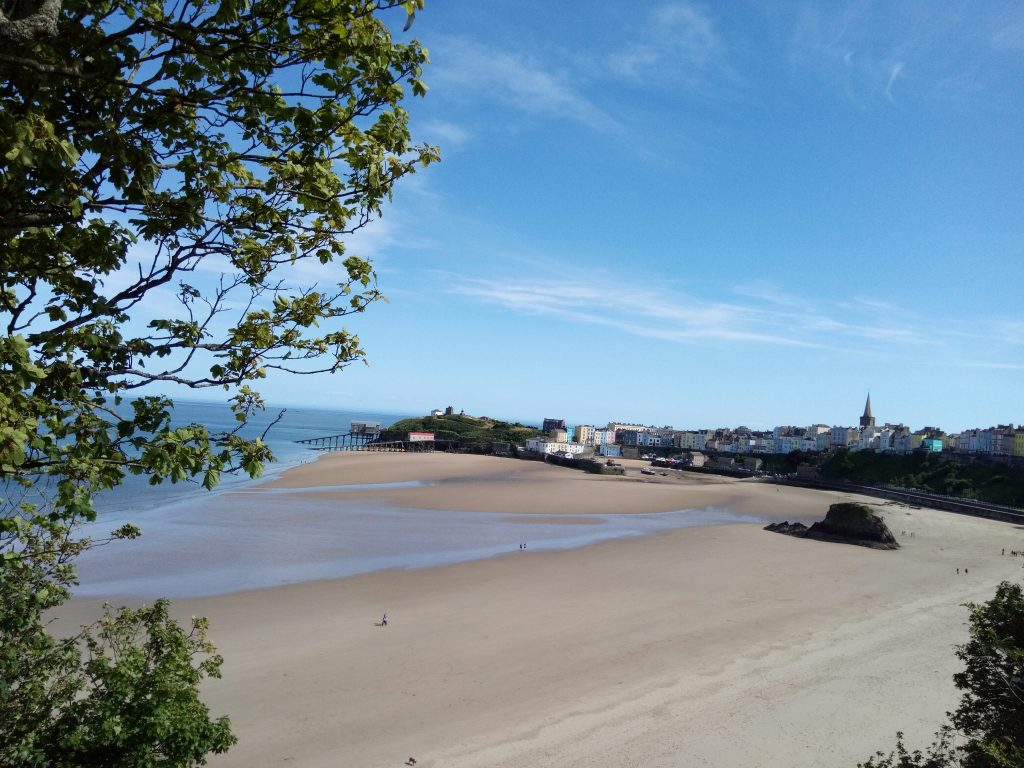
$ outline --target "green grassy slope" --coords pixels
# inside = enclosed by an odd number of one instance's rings
[[[406,432],[434,432],[437,439],[460,439],[466,449],[489,446],[492,441],[520,443],[531,437],[542,435],[539,429],[516,423],[510,423],[483,417],[476,417],[461,415],[451,416],[429,416],[405,419],[395,423],[382,434],[381,441],[404,439]]]

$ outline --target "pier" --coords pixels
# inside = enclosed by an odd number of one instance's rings
[[[369,435],[361,433],[344,433],[335,435],[299,440],[294,442],[309,446],[312,450],[329,451],[367,451],[390,452],[432,452],[434,448],[434,441],[411,441],[407,440],[378,442],[375,435]]]
[[[340,450],[363,450],[367,444],[373,441],[378,436],[364,433],[356,433],[349,432],[345,433],[321,437],[298,440],[294,442],[306,445],[315,450],[335,451]]]
[[[327,451],[420,452],[433,452],[439,443],[442,450],[457,449],[459,440],[435,440],[435,434],[431,432],[409,432],[404,434],[404,439],[382,441],[381,437],[384,433],[377,422],[353,421],[349,432],[295,441],[296,443],[306,445],[314,450]]]

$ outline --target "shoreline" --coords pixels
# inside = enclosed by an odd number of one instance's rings
[[[240,744],[208,762],[215,768],[279,766],[400,765],[412,754],[424,768],[469,768],[531,766],[787,766],[851,765],[893,745],[895,730],[904,730],[910,747],[924,746],[958,698],[950,676],[959,668],[951,647],[966,639],[964,601],[986,601],[1002,579],[1020,579],[1022,561],[1000,555],[1000,547],[1024,549],[1023,532],[1007,524],[868,500],[883,512],[904,549],[887,552],[780,536],[747,524],[698,527],[556,551],[513,551],[497,557],[415,570],[394,570],[175,602],[176,616],[205,615],[211,620],[211,638],[225,658],[224,679],[207,681],[203,694],[214,715],[229,714]],[[478,461],[410,465],[387,462],[387,454],[373,461],[303,465],[301,482],[320,487],[357,479],[400,483],[411,472],[447,474],[453,480],[425,487],[376,491],[390,502],[434,504],[448,495],[458,504],[470,488],[495,508],[528,504],[540,486],[584,510],[631,498],[636,512],[674,500],[728,499],[734,508],[794,519],[805,513],[820,517],[837,496],[812,490],[787,493],[762,484],[619,483],[554,468],[517,485]],[[63,612],[65,621],[94,612],[97,601],[76,601]],[[375,626],[386,611],[389,627]]]
[[[630,538],[678,528],[739,522],[766,522],[777,519],[762,503],[766,493],[761,485],[730,479],[640,475],[644,462],[629,462],[632,475],[624,478],[589,475],[561,467],[507,458],[468,455],[335,453],[295,466],[264,482],[212,494],[198,503],[169,504],[116,522],[139,522],[145,534],[139,539],[81,557],[79,597],[148,600],[163,596],[180,599],[360,574],[394,568],[423,568],[491,557],[518,549],[524,541],[535,549],[564,550],[612,538]],[[809,520],[821,509],[817,493],[776,489],[773,504]],[[96,536],[104,534],[114,520],[108,516],[93,526]]]
[[[535,461],[480,455],[433,453],[411,454],[339,453],[327,454],[318,460],[294,468],[261,487],[278,492],[314,487],[321,490],[308,494],[330,500],[386,500],[395,506],[473,512],[537,513],[550,515],[596,513],[615,514],[652,513],[716,507],[771,520],[787,515],[799,520],[824,515],[821,491],[788,486],[773,486],[754,480],[678,472],[652,476],[641,475],[639,469],[649,467],[649,461],[619,459],[628,471],[624,477],[597,475]],[[332,492],[328,486],[373,483],[402,483],[420,481],[422,486]],[[869,498],[844,492],[824,492],[827,497],[839,499]],[[773,502],[765,497],[773,493],[780,498]]]

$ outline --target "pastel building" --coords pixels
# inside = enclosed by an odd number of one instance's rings
[[[596,435],[597,431],[594,426],[586,425],[580,425],[575,427],[574,436],[574,441],[587,446],[594,446],[596,443]]]
[[[638,431],[646,431],[652,428],[646,425],[631,423],[623,423],[609,422],[606,428],[609,430],[618,432],[623,430]]]
[[[714,433],[709,430],[697,430],[695,431],[680,431],[675,433],[674,438],[674,443],[675,447],[681,450],[696,451],[703,451],[709,441],[714,438]]]
[[[1017,456],[1024,456],[1024,427],[1019,427],[1013,432],[1009,441],[1010,451],[1010,455]]]

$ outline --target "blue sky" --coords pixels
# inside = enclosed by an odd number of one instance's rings
[[[878,420],[957,429],[1024,420],[1024,6],[1017,2],[621,2],[553,3],[548,0],[433,0],[409,30],[429,48],[428,97],[409,101],[414,137],[442,148],[442,162],[404,182],[382,219],[350,239],[350,250],[373,259],[388,300],[348,323],[363,341],[369,360],[330,378],[271,378],[261,389],[274,402],[418,412],[451,404],[467,413],[533,421],[555,416],[576,423],[617,420],[689,427],[855,424],[869,390]]]

